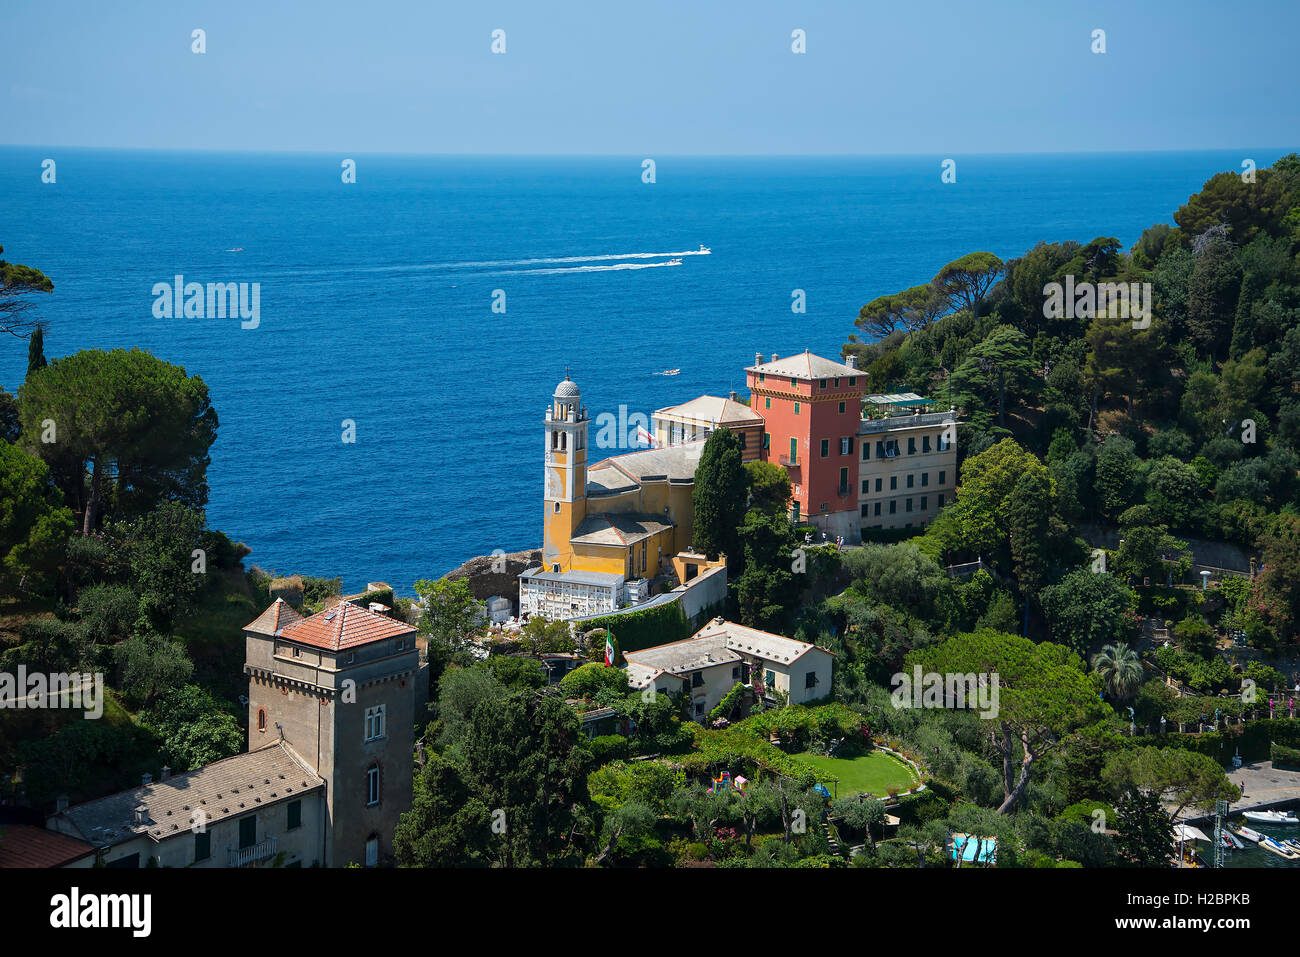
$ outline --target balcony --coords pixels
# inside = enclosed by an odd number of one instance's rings
[[[238,849],[228,848],[228,866],[233,868],[249,866],[274,857],[276,853],[276,837],[269,837],[260,842],[245,848]]]
[[[868,434],[886,433],[891,431],[951,424],[955,425],[957,421],[955,411],[899,415],[870,419],[863,419],[859,421],[858,435]]]
[[[783,455],[779,456],[779,464],[788,468],[796,468],[800,467],[800,463],[798,459],[797,455]]]
[[[837,493],[840,498],[848,498],[853,494],[853,490],[851,486],[846,484],[842,484],[837,488]]]

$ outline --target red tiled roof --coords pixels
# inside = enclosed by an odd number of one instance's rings
[[[253,622],[246,626],[244,630],[267,635],[277,635],[281,629],[303,620],[302,616],[282,599],[277,597],[275,601],[260,615]]]
[[[416,628],[406,623],[384,615],[377,614],[348,602],[341,602],[333,607],[285,627],[278,635],[284,639],[328,650],[337,650],[416,632]]]
[[[58,867],[93,853],[96,849],[90,844],[56,832],[29,825],[18,824],[14,825],[0,825],[0,868],[47,868]]]

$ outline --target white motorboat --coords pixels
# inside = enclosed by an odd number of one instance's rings
[[[667,260],[666,265],[671,266],[678,265],[682,265],[682,259],[678,258]]]
[[[1222,841],[1225,847],[1231,849],[1241,849],[1245,846],[1238,837],[1225,828],[1221,833]]]
[[[702,244],[700,244],[697,254],[711,254],[711,248],[707,247]]]
[[[1295,824],[1300,823],[1293,811],[1244,811],[1243,815],[1246,819],[1257,822],[1266,823]]]
[[[1243,825],[1236,829],[1234,832],[1238,837],[1251,841],[1253,843],[1259,843],[1264,836],[1263,834]]]
[[[1261,836],[1259,846],[1289,860],[1296,860],[1300,859],[1300,852],[1295,851],[1272,838],[1267,836]]]

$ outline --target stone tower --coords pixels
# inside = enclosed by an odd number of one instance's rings
[[[413,737],[416,675],[419,667],[414,626],[345,601],[305,619],[279,598],[244,631],[246,642],[245,674],[249,676],[249,750],[261,748],[283,737],[326,781],[326,814],[323,858],[326,866],[343,867],[351,862],[370,867],[392,860],[392,836],[400,815],[411,807],[413,788]]]

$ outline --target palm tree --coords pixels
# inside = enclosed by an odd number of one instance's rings
[[[1143,682],[1143,670],[1137,653],[1124,642],[1106,645],[1091,660],[1092,669],[1103,679],[1106,690],[1117,700],[1127,700],[1133,696]]]

